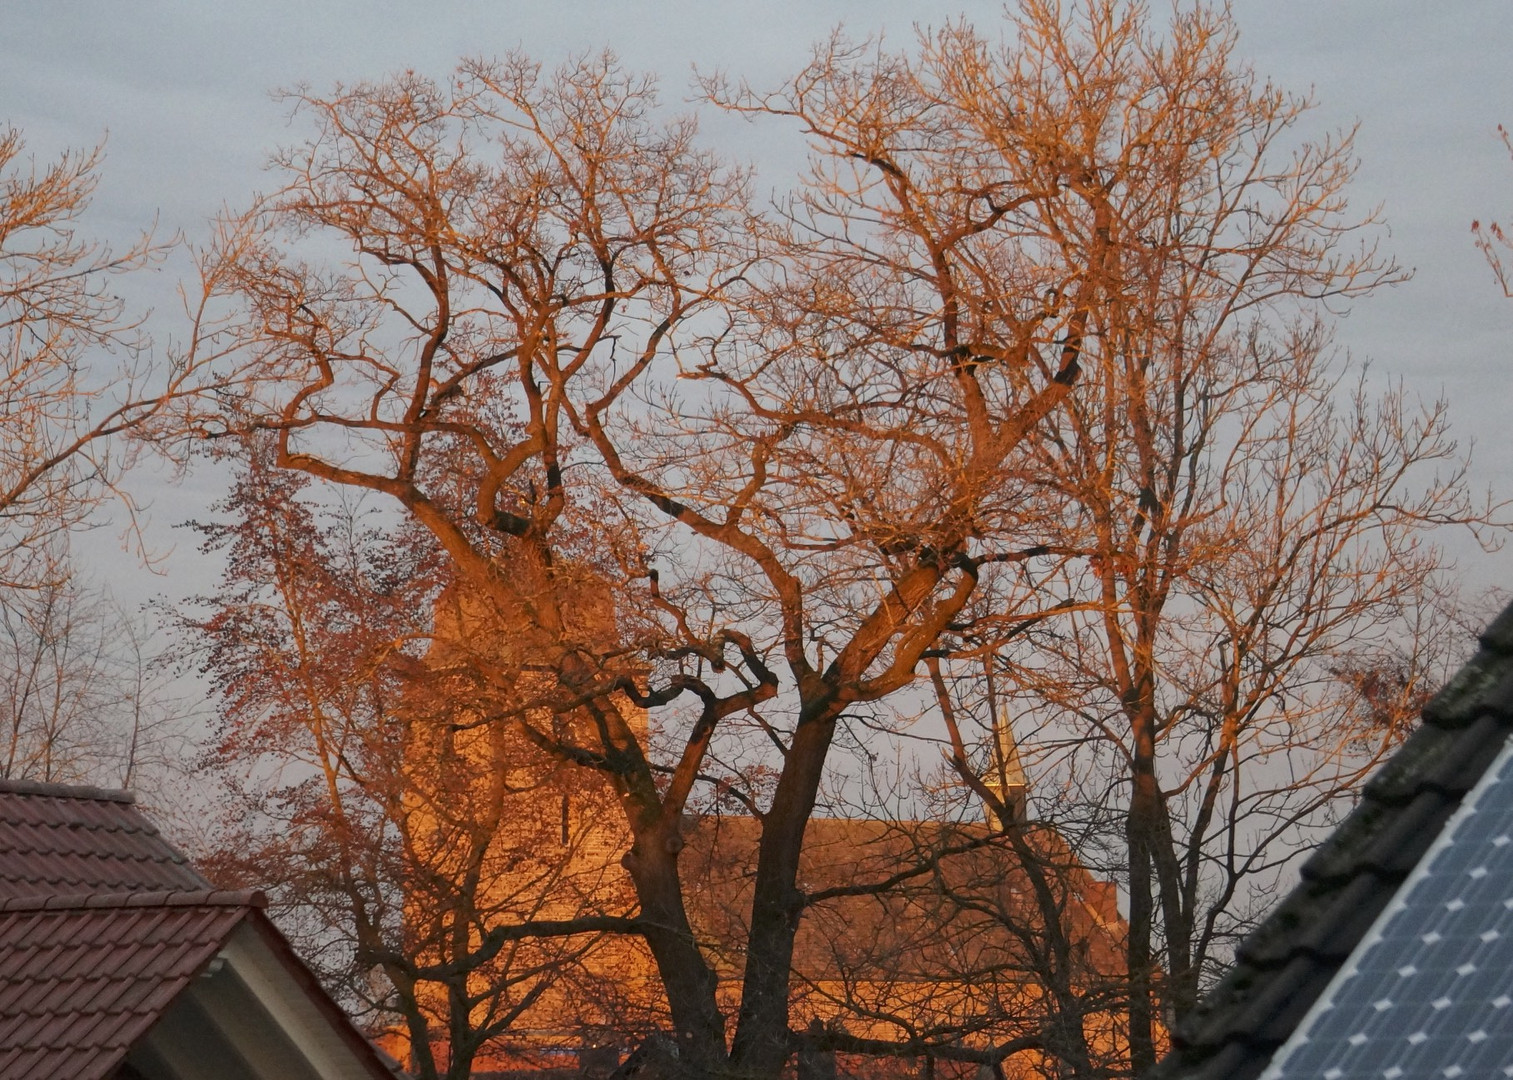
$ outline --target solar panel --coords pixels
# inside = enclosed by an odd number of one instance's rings
[[[1263,1075],[1262,1080],[1442,1080],[1513,1077],[1513,743],[1509,743],[1459,809],[1333,983]]]

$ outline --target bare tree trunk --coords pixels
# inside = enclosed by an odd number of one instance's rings
[[[788,1016],[794,940],[803,910],[802,897],[796,886],[805,830],[813,812],[821,778],[835,726],[832,710],[824,701],[806,704],[793,734],[781,778],[763,822],[739,1017],[731,1053],[732,1068],[740,1075],[776,1076],[790,1055]]]

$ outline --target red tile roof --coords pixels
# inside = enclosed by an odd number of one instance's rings
[[[69,1077],[78,1080],[102,1080],[112,1074],[132,1045],[157,1021],[170,1002],[210,963],[237,924],[263,902],[260,893],[202,891],[179,893],[125,893],[7,900],[0,903],[0,1077],[11,1080]]]
[[[135,808],[133,798],[125,792],[0,779],[0,900],[47,895],[66,895],[136,891],[205,891],[211,887]]]
[[[215,891],[136,809],[131,795],[122,792],[0,779],[0,1080],[105,1080],[226,945],[233,931],[246,922],[302,991],[300,1008],[320,1013],[366,1075],[385,1078],[392,1075],[295,956],[262,911],[266,903],[260,891]]]

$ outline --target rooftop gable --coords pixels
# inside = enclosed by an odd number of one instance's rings
[[[101,1080],[111,1075],[128,1053],[198,974],[205,970],[249,908],[250,894],[207,893],[158,896],[159,902],[147,905],[130,894],[8,902],[0,912],[0,1075],[15,1080],[60,1077]]]
[[[0,1077],[15,1080],[67,1077],[84,1080],[129,1076],[161,1080],[391,1080],[394,1075],[307,970],[263,912],[266,902],[259,891],[215,891],[136,809],[127,793],[0,780]]]

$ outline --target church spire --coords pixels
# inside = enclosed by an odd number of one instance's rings
[[[1006,710],[1001,710],[994,720],[988,765],[983,779],[986,787],[1009,809],[1011,822],[1021,823],[1026,821],[1027,783],[1009,718]],[[995,816],[991,807],[984,806],[990,820]]]

